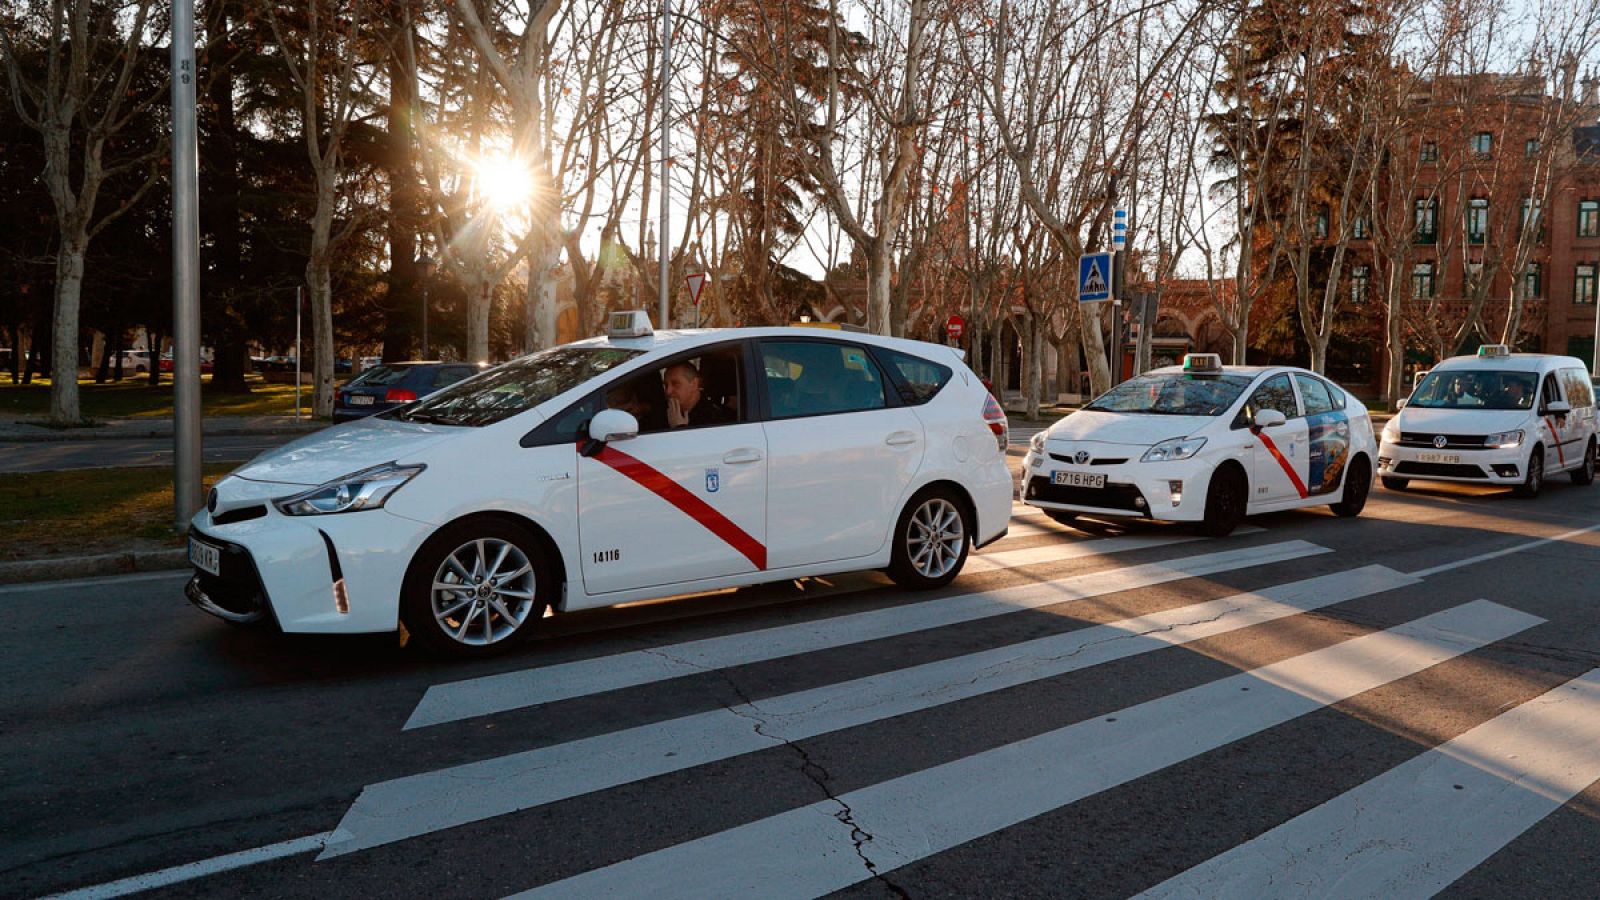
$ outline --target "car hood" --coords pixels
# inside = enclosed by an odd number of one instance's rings
[[[423,450],[473,431],[476,429],[411,423],[379,418],[367,418],[321,430],[264,453],[233,473],[237,477],[254,481],[316,486],[353,472],[392,461],[403,462],[414,461]]]
[[[1188,436],[1218,421],[1218,417],[1112,413],[1080,409],[1058,422],[1049,429],[1047,441],[1086,441],[1133,445],[1152,445],[1170,438]]]
[[[1399,413],[1396,420],[1400,430],[1408,432],[1423,432],[1464,435],[1483,435],[1526,427],[1533,410],[1470,410],[1407,407]]]

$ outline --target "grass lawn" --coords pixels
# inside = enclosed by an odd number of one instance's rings
[[[171,417],[173,413],[173,387],[169,379],[154,388],[142,377],[117,383],[96,384],[89,380],[80,380],[80,402],[83,415],[90,419],[118,417]],[[268,384],[255,377],[249,378],[251,390],[245,394],[224,393],[210,390],[210,376],[202,376],[202,414],[206,416],[293,414],[295,406],[295,387],[291,384]],[[31,385],[13,384],[6,378],[0,378],[0,416],[43,416],[49,413],[49,379],[36,379]],[[302,409],[308,411],[311,403],[311,391],[308,383],[302,390]]]
[[[0,528],[8,537],[0,546],[0,561],[6,561],[181,546],[183,534],[173,527],[173,487],[170,467],[101,469],[0,475]],[[204,482],[207,489],[238,464],[213,464],[203,467]]]

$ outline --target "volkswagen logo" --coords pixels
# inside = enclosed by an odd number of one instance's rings
[[[1079,449],[1074,456],[1074,461],[1079,465],[1087,464],[1090,458],[1090,455],[1087,451]]]
[[[1448,443],[1446,436],[1438,435],[1433,438],[1433,445],[1437,448],[1441,449],[1446,447]]]

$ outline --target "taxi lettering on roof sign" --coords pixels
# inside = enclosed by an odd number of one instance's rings
[[[1081,517],[1130,517],[1197,523],[1207,535],[1226,535],[1247,515],[1326,504],[1341,516],[1357,516],[1365,505],[1377,464],[1377,448],[1365,407],[1341,387],[1301,368],[1224,366],[1218,353],[1187,354],[1181,367],[1161,368],[1123,383],[1034,437],[1025,460],[1023,500],[1063,522]]]
[[[285,632],[353,633],[398,631],[435,652],[461,656],[493,654],[536,628],[545,614],[866,569],[882,569],[903,587],[943,587],[961,573],[969,552],[1005,535],[1013,509],[1004,412],[953,347],[839,330],[760,328],[654,332],[643,310],[611,314],[605,335],[513,359],[391,412],[329,429],[263,455],[217,483],[208,506],[191,523],[189,600],[211,614],[236,622],[273,621]]]

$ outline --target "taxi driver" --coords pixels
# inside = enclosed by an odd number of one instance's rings
[[[667,399],[667,420],[670,427],[712,425],[732,423],[735,418],[734,414],[715,402],[703,397],[703,382],[699,371],[691,362],[685,361],[667,367],[663,373],[663,386]]]

